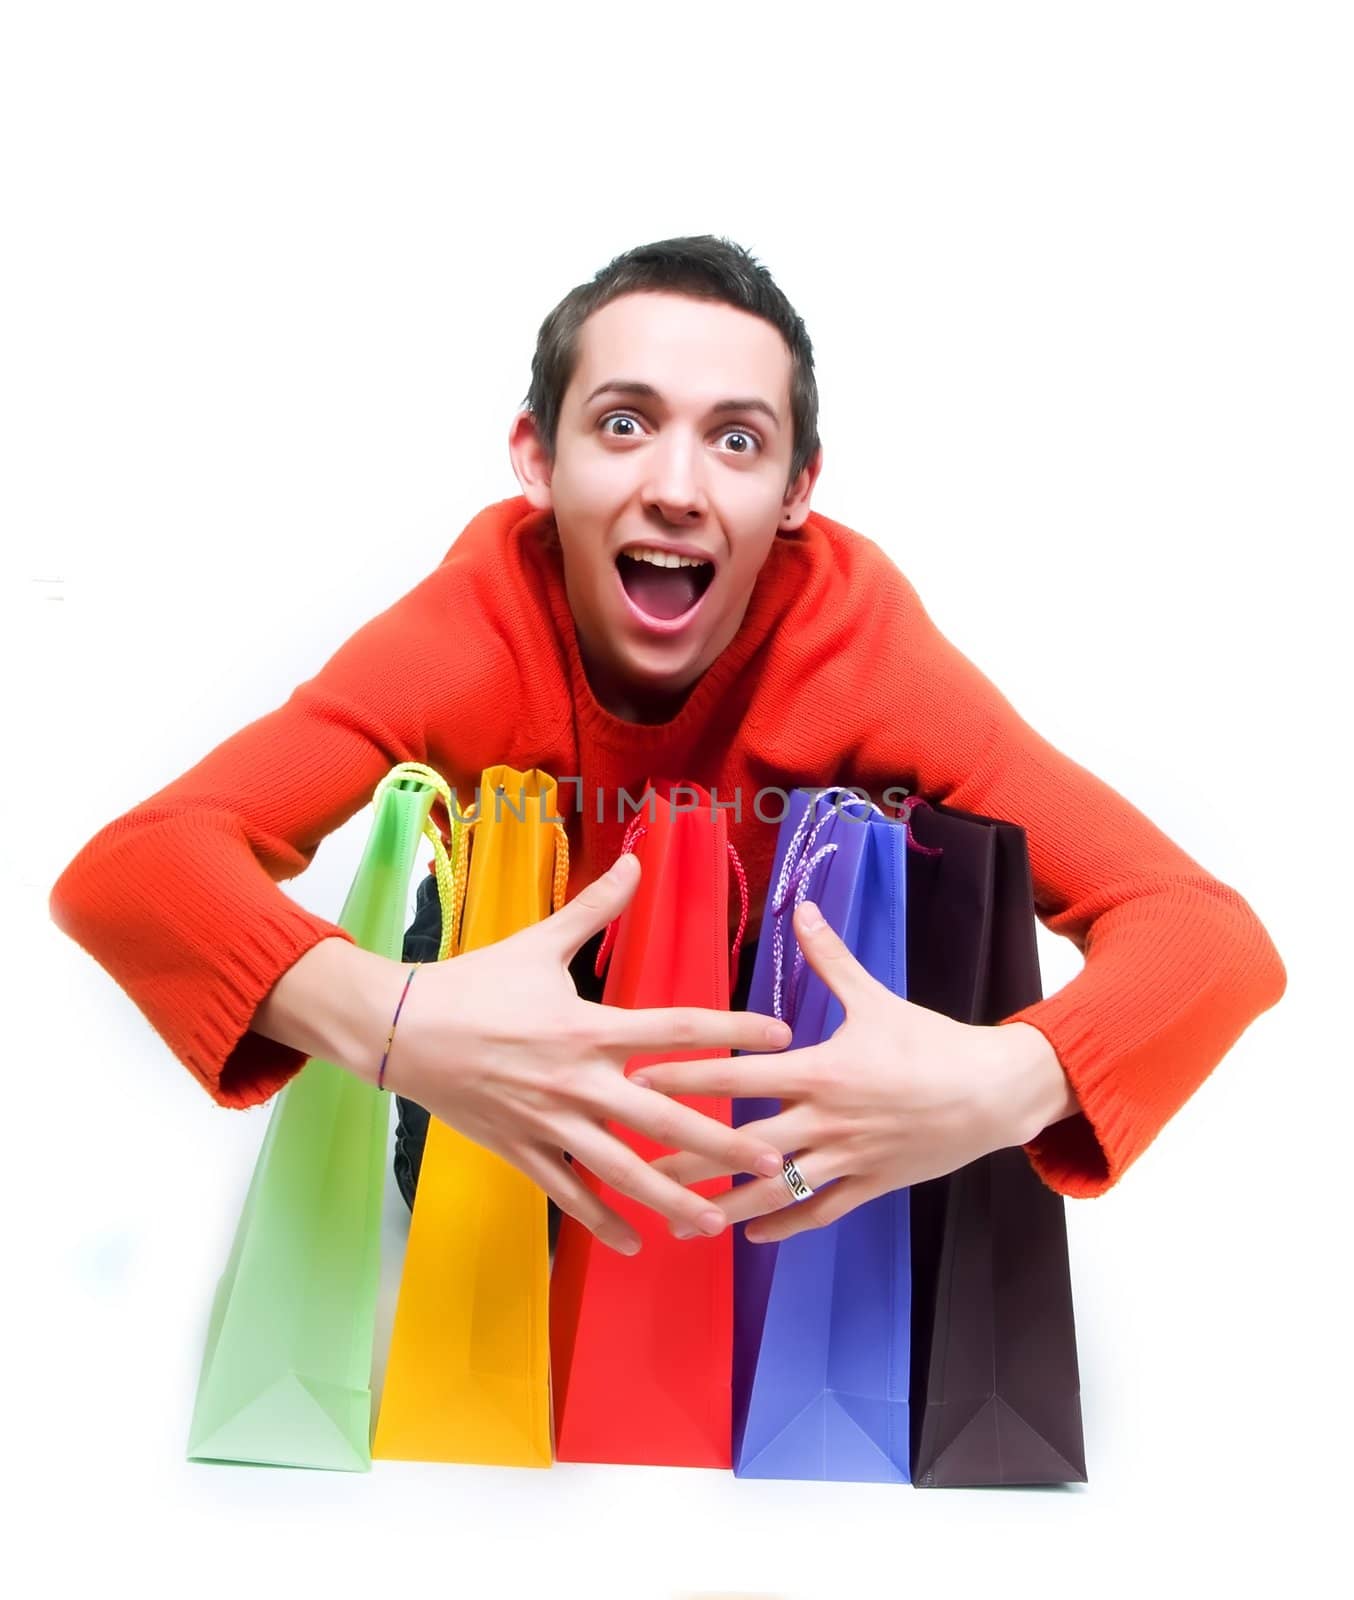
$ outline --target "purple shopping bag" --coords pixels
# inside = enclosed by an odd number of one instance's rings
[[[902,1189],[861,1206],[837,1221],[773,1244],[751,1244],[738,1229],[734,1241],[734,1469],[736,1476],[859,1481],[909,1481],[910,1280],[908,1192]],[[793,1049],[829,1038],[844,1018],[841,1005],[805,962],[792,935],[793,905],[810,897],[868,971],[899,996],[905,996],[905,893],[906,827],[848,790],[795,790],[780,829],[747,1009],[781,1016],[793,1026]],[[776,1114],[779,1100],[739,1099],[732,1105],[735,1126]]]

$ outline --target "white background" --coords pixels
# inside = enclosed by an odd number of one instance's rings
[[[104,1580],[147,1594],[280,1594],[301,1578],[335,1594],[774,1595],[1184,1593],[1207,1581],[1245,1594],[1334,1582],[1349,1427],[1345,1176],[1349,1068],[1348,589],[1351,518],[1351,34],[1348,8],[1294,3],[867,7],[570,5],[553,9],[266,4],[70,6],[6,7],[0,52],[6,725],[7,1120],[5,1126],[7,1563],[43,1594]],[[83,841],[309,677],[347,635],[422,578],[481,505],[514,491],[505,444],[540,320],[563,293],[632,243],[711,230],[754,249],[804,315],[817,350],[826,459],[815,504],[886,545],[946,632],[1053,742],[1119,789],[1257,909],[1289,966],[1288,996],[1262,1018],[1112,1194],[1068,1206],[1091,1484],[1081,1491],[922,1492],[881,1486],[761,1483],[708,1472],[559,1466],[547,1473],[378,1463],[367,1477],[190,1465],[182,1459],[209,1305],[268,1114],[217,1109],[95,963],[48,922],[49,886]],[[365,835],[365,814],[330,839],[289,893],[335,916]],[[1046,987],[1076,972],[1075,952],[1046,938]],[[386,1275],[397,1270],[404,1210],[391,1188]]]

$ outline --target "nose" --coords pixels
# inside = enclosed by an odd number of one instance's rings
[[[706,514],[707,502],[702,476],[703,462],[699,453],[701,448],[699,441],[683,438],[675,429],[662,436],[646,455],[649,473],[642,492],[645,506],[659,512],[667,523],[676,524],[699,522]]]

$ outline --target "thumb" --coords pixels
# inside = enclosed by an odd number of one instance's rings
[[[633,896],[641,876],[638,857],[632,852],[620,855],[609,869],[591,882],[564,906],[541,923],[569,958],[590,938],[603,929],[622,912]]]
[[[865,997],[874,980],[823,916],[815,902],[806,900],[795,910],[794,931],[807,963],[848,1011],[853,1003]]]

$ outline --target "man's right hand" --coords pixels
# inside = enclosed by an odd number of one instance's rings
[[[723,1170],[770,1176],[782,1171],[781,1153],[656,1091],[628,1082],[623,1071],[631,1058],[731,1051],[768,1052],[785,1048],[792,1038],[788,1026],[762,1014],[677,1007],[630,1010],[581,1000],[568,970],[577,949],[619,915],[640,882],[639,860],[628,853],[555,914],[503,940],[422,968],[407,993],[387,1064],[384,1084],[519,1168],[567,1212],[614,1249],[633,1254],[641,1243],[633,1228],[591,1191],[563,1157],[565,1150],[614,1190],[648,1206],[681,1229],[713,1235],[724,1228],[724,1216],[703,1197],[658,1172],[603,1125],[610,1119],[671,1148],[710,1158]],[[404,980],[404,964],[366,968],[371,1039],[384,1038]],[[369,1073],[375,1079],[378,1048]]]

